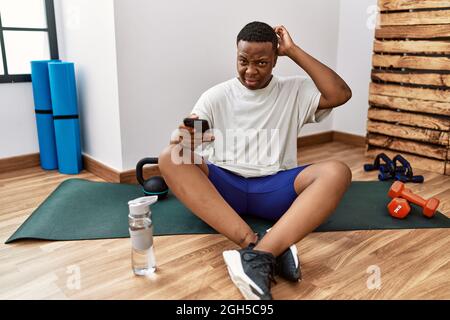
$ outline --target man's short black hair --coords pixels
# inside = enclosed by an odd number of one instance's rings
[[[271,26],[267,24],[262,22],[254,21],[255,22],[248,23],[240,32],[237,37],[237,44],[240,40],[251,42],[271,42],[275,51],[277,50],[278,46],[278,39],[277,35],[274,30]]]

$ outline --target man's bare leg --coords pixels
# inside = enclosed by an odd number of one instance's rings
[[[204,162],[198,165],[194,164],[176,164],[172,162],[171,154],[176,145],[170,145],[159,155],[159,168],[167,184],[171,190],[181,202],[206,223],[220,233],[224,235],[232,241],[243,248],[256,241],[257,237],[250,227],[223,198],[208,178],[208,167]]]
[[[258,244],[255,249],[272,253],[274,256],[278,256],[293,244],[297,243],[314,230],[326,220],[336,208],[350,184],[352,175],[350,170],[344,163],[337,161],[330,161],[312,165],[303,170],[297,177],[294,183],[295,190],[299,195],[288,210]]]

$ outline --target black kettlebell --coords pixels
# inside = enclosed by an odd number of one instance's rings
[[[137,163],[136,170],[136,175],[138,182],[142,185],[144,194],[148,196],[158,195],[158,201],[166,198],[169,190],[167,185],[164,180],[161,176],[155,176],[148,179],[144,181],[143,173],[143,169],[146,164],[158,164],[158,158],[144,158]]]

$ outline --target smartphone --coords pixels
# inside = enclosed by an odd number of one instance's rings
[[[196,124],[197,126],[201,125],[202,131],[202,133],[204,133],[208,130],[210,129],[208,121],[203,119],[199,119],[185,118],[184,121],[183,120],[185,126],[188,127],[195,128]]]

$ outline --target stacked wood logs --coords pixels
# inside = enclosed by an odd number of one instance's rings
[[[450,0],[379,0],[379,24],[375,32],[374,50],[372,62],[373,66],[369,94],[369,104],[367,130],[367,156],[374,157],[381,151],[392,157],[396,154],[401,154],[409,160],[413,167],[450,175],[450,154],[449,150],[450,120]]]

